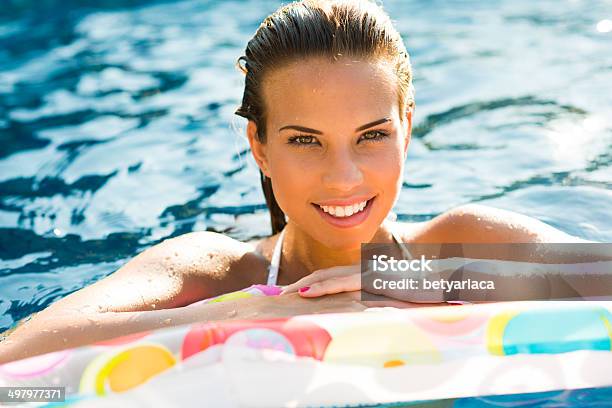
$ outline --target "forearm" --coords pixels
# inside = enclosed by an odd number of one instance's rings
[[[431,261],[431,271],[422,273],[406,272],[369,272],[362,277],[367,292],[405,301],[427,303],[454,300],[474,302],[567,299],[583,299],[604,300],[612,298],[612,261],[591,262],[560,264],[509,261],[488,259],[448,258]]]
[[[15,329],[4,341],[0,342],[0,364],[6,362],[64,349],[76,347],[96,342],[139,332],[201,321],[221,320],[240,317],[234,311],[239,309],[235,302],[231,302],[204,304],[191,307],[185,307],[152,311],[87,313],[78,312],[70,314],[54,315],[44,311]]]
[[[474,301],[512,301],[516,300],[591,299],[612,298],[612,262],[608,261],[565,264],[550,264],[502,261],[489,261],[479,260],[474,262],[469,262],[462,269],[450,274],[449,280],[464,282],[468,280],[479,282],[491,282],[494,289],[482,290],[472,290],[468,288],[459,290],[457,296],[459,300]]]
[[[54,316],[46,310],[16,329],[7,339],[0,343],[0,364],[6,362],[54,351],[75,347],[143,331],[197,322],[237,319],[241,320],[279,318],[312,313],[351,312],[364,310],[367,306],[360,302],[358,293],[343,293],[315,299],[303,299],[297,294],[292,294],[280,296],[258,297],[213,303],[196,304],[178,308],[152,311],[132,312],[76,313]]]

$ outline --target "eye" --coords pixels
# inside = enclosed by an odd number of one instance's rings
[[[295,135],[297,136],[290,137],[288,140],[288,144],[290,144],[295,145],[300,147],[317,145],[319,144],[316,138],[316,137],[309,135]]]
[[[360,139],[358,140],[361,141],[372,142],[379,141],[388,137],[389,135],[387,132],[379,130],[372,130],[374,131],[369,131],[361,135]]]

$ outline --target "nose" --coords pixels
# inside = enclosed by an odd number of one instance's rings
[[[344,149],[340,151],[331,152],[325,164],[325,168],[322,179],[322,183],[325,188],[344,192],[351,191],[363,183],[363,174],[356,159],[349,150]]]

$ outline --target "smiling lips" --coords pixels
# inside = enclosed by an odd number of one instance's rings
[[[371,208],[371,204],[374,200],[375,197],[366,198],[364,197],[359,197],[355,199],[345,200],[328,201],[320,203],[312,203],[322,217],[331,224],[335,226],[344,228],[351,227],[361,224],[367,217]]]
[[[330,206],[320,205],[323,211],[334,216],[339,217],[348,217],[361,211],[365,208],[367,204],[367,200],[348,206]]]

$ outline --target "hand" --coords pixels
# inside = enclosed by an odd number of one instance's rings
[[[292,284],[288,285],[282,290],[281,295],[298,292],[300,296],[308,298],[313,298],[336,293],[358,291],[362,290],[362,276],[367,276],[368,270],[362,275],[360,263],[352,265],[341,266],[318,270]],[[395,299],[403,302],[424,303],[441,303],[445,302],[444,292],[440,290],[435,291],[431,290],[415,290],[386,289],[376,290],[372,287],[367,291],[373,295],[381,295],[380,299],[384,300]],[[381,302],[379,300],[369,303]],[[433,274],[428,278],[433,278]]]
[[[341,266],[318,270],[292,284],[288,285],[282,290],[281,295],[292,293],[297,291],[302,297],[317,297],[330,294],[357,291],[361,290],[361,272],[359,263],[354,265]]]

